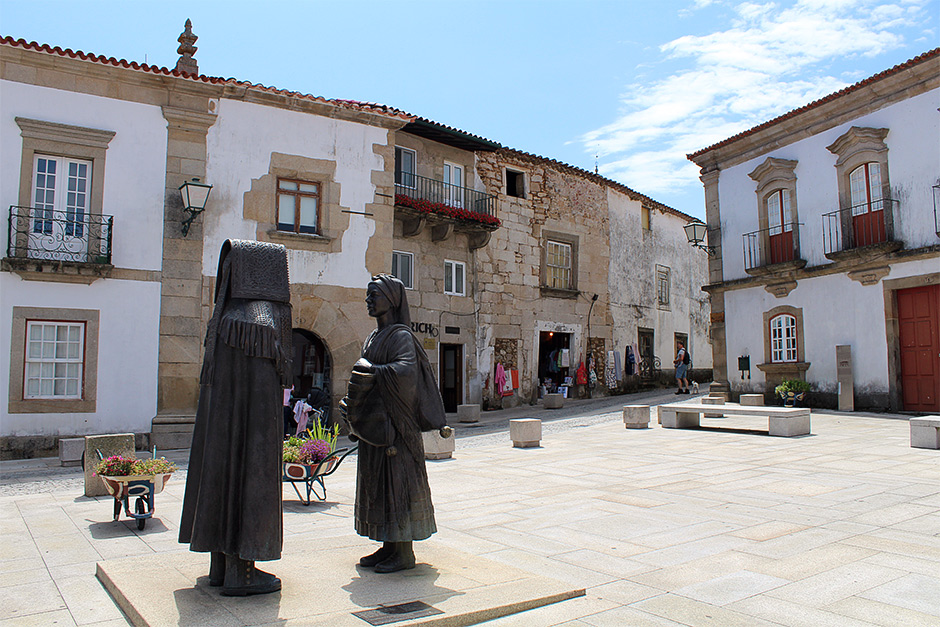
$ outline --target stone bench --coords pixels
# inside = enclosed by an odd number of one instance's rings
[[[930,449],[940,449],[940,416],[927,416],[922,418],[913,418],[909,421],[910,427],[910,431],[911,447]]]
[[[510,420],[510,435],[514,447],[520,448],[539,447],[541,438],[541,420],[528,418]]]
[[[650,415],[650,407],[646,405],[630,405],[622,407],[623,421],[626,429],[645,429],[649,427]]]
[[[671,403],[659,406],[660,422],[664,428],[699,428],[702,414],[729,416],[744,416],[767,417],[769,424],[769,435],[790,437],[811,434],[810,408],[792,408],[763,406],[719,405],[700,403]]]

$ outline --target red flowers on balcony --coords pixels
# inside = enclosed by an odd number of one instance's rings
[[[447,204],[409,196],[404,194],[395,194],[395,204],[404,207],[408,207],[423,213],[440,215],[467,222],[473,222],[492,227],[499,227],[502,223],[497,217],[453,206]]]

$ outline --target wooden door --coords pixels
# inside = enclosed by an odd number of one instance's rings
[[[874,162],[861,165],[850,174],[850,186],[852,206],[852,216],[854,244],[857,248],[886,241],[884,206],[880,165]]]
[[[793,260],[794,255],[792,213],[791,209],[789,189],[783,189],[773,192],[767,199],[767,205],[769,232],[770,264],[782,263]]]
[[[901,353],[901,385],[903,409],[908,411],[933,412],[940,410],[940,285],[934,285],[896,291],[899,325],[899,341]]]
[[[463,403],[462,366],[462,345],[441,343],[440,348],[440,380],[441,392],[446,412],[456,412],[458,405]]]

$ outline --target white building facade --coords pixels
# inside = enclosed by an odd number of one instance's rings
[[[709,243],[717,249],[709,269],[716,379],[727,381],[733,394],[758,391],[769,395],[782,379],[806,379],[813,387],[813,403],[838,407],[937,412],[940,387],[940,226],[937,203],[940,180],[940,50],[933,51],[689,156],[701,169],[705,188]]]

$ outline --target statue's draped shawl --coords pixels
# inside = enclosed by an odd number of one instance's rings
[[[200,391],[180,526],[179,542],[190,544],[190,550],[202,552],[217,551],[246,560],[271,560],[280,558],[283,537],[281,499],[282,418],[283,391],[291,376],[291,321],[287,256],[283,246],[250,241],[228,240],[222,247],[216,284],[216,306],[208,326]]]

